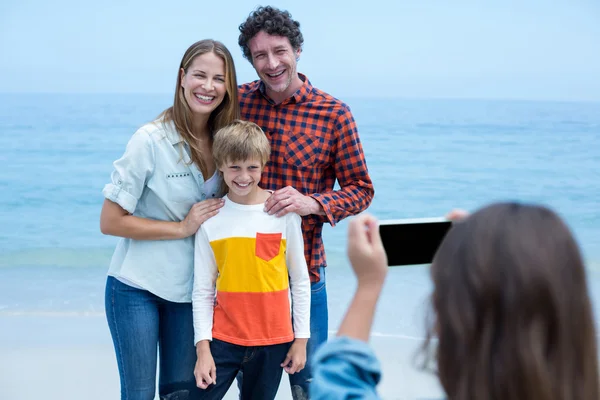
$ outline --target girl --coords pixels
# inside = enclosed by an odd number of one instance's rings
[[[504,203],[490,205],[454,224],[438,249],[431,267],[434,290],[432,297],[434,318],[423,347],[427,359],[436,361],[439,380],[449,400],[531,399],[542,400],[595,400],[600,398],[595,330],[585,271],[579,249],[569,229],[553,211],[541,206]],[[367,344],[375,307],[386,274],[387,262],[375,218],[363,214],[350,223],[348,253],[358,280],[357,291],[338,332],[338,338],[322,347],[315,358],[315,377],[311,399],[349,398],[352,394],[362,398],[377,398],[375,387],[380,377],[379,365]],[[430,351],[433,336],[439,339],[434,351]]]

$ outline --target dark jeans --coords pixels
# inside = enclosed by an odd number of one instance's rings
[[[312,358],[318,347],[327,341],[328,335],[328,311],[326,285],[326,268],[320,268],[320,281],[311,284],[311,295],[310,326],[311,336],[307,344],[307,363],[305,368],[301,371],[295,374],[289,375],[290,386],[294,400],[303,400],[309,398],[309,385],[312,378],[311,364]]]
[[[110,276],[106,279],[105,306],[107,319],[115,349],[121,384],[121,400],[152,400],[156,396],[157,354],[160,361],[159,376],[159,397],[164,400],[179,400],[198,399],[201,391],[196,387],[193,372],[196,360],[193,333],[192,310],[191,303],[175,303],[164,300],[147,291],[131,287]]]
[[[232,384],[238,372],[243,372],[244,379],[239,397],[243,400],[274,400],[279,387],[283,370],[280,365],[284,360],[290,347],[291,343],[263,346],[242,346],[228,343],[214,338],[209,345],[216,367],[216,384],[210,386],[205,390],[202,399],[219,400],[223,398]]]
[[[290,384],[293,400],[302,400],[309,399],[309,387],[312,377],[311,366],[312,356],[320,345],[327,341],[328,335],[328,313],[326,283],[326,268],[320,267],[320,281],[311,284],[311,297],[310,326],[311,336],[307,344],[307,362],[305,368],[301,371],[295,374],[289,375]],[[245,380],[245,376],[241,372],[238,376],[238,388],[240,388]]]

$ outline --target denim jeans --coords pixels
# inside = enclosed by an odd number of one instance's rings
[[[115,349],[121,384],[121,400],[151,400],[155,398],[157,367],[157,354],[160,361],[159,376],[159,397],[164,400],[179,400],[198,399],[201,391],[196,387],[193,372],[196,360],[193,333],[192,310],[191,303],[176,303],[165,300],[145,290],[135,288],[125,284],[110,275],[106,282],[105,301],[106,314]]]
[[[301,371],[295,374],[289,375],[290,386],[294,400],[303,400],[309,398],[309,385],[312,379],[311,362],[316,350],[328,339],[328,311],[326,285],[326,268],[321,267],[319,271],[320,277],[320,281],[311,284],[311,294],[310,327],[311,335],[307,345],[307,360],[306,367]]]
[[[204,392],[202,398],[206,400],[219,400],[224,397],[239,372],[243,374],[244,378],[240,392],[240,400],[273,400],[277,393],[281,380],[283,369],[280,365],[284,360],[289,350],[291,343],[287,343],[264,346],[241,346],[225,342],[214,338],[209,345],[216,367],[216,384],[208,387]]]

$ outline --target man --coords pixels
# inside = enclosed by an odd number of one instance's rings
[[[305,252],[311,280],[311,337],[308,343],[308,368],[289,376],[294,399],[308,398],[308,386],[311,376],[309,364],[311,356],[319,345],[327,340],[328,319],[325,271],[326,261],[322,238],[323,223],[328,222],[333,226],[343,218],[363,212],[371,203],[374,193],[354,119],[348,106],[330,95],[312,86],[306,76],[297,72],[297,65],[302,49],[303,37],[298,24],[288,12],[270,6],[257,8],[240,27],[239,43],[244,55],[252,64],[260,79],[240,86],[239,93],[242,119],[254,122],[262,128],[270,141],[272,150],[270,160],[262,175],[262,187],[275,191],[265,204],[265,210],[270,214],[281,216],[291,212],[301,215]],[[334,191],[336,179],[341,187]]]

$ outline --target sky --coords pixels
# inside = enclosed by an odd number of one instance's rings
[[[297,70],[306,74],[314,85],[339,97],[450,98],[474,98],[579,101],[600,101],[600,0],[368,0],[297,0],[256,3],[251,0],[170,1],[144,0],[1,0],[0,5],[0,92],[53,93],[173,93],[180,58],[189,45],[200,39],[211,38],[223,41],[233,54],[239,83],[256,79],[256,74],[237,44],[238,26],[257,5],[273,5],[289,11],[300,22],[305,42]]]

